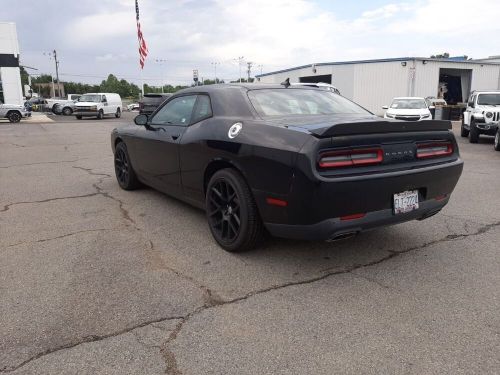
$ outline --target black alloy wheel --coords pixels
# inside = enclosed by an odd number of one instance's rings
[[[118,182],[121,188],[125,190],[132,190],[137,188],[139,184],[138,180],[132,167],[125,143],[121,142],[116,145],[114,160],[115,170],[115,174]]]
[[[76,115],[76,119],[81,120],[82,118],[82,116],[80,115]]]
[[[207,188],[206,199],[206,213],[209,226],[213,236],[220,246],[226,250],[232,252],[240,252],[248,250],[256,246],[258,242],[262,239],[264,230],[256,205],[248,185],[241,175],[236,170],[230,169],[224,169],[215,173],[210,180]]]
[[[121,116],[121,112],[120,108],[117,108],[117,112],[116,110],[115,116],[116,118],[120,118]]]
[[[13,111],[9,113],[7,117],[8,117],[9,122],[14,123],[19,123],[22,117],[20,113],[16,111]]]

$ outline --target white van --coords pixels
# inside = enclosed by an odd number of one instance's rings
[[[122,103],[120,95],[115,93],[88,93],[82,95],[75,104],[74,112],[73,113],[77,119],[81,119],[83,117],[88,117],[95,116],[100,119],[107,115],[113,115],[117,118],[121,117],[122,107]]]

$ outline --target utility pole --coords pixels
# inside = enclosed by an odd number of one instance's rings
[[[57,83],[58,87],[58,94],[61,98],[61,89],[59,77],[58,72],[59,62],[57,59],[57,53],[55,49],[53,51],[55,64],[56,74]]]
[[[217,75],[216,71],[218,63],[220,66],[220,62],[211,62],[211,63],[214,67],[214,84],[217,84]]]
[[[253,65],[253,62],[247,62],[247,83],[251,83],[250,82],[251,69]]]

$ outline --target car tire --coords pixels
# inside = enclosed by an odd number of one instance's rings
[[[469,130],[465,129],[464,119],[462,117],[461,131],[460,133],[461,137],[467,138],[469,135]]]
[[[496,131],[494,143],[494,148],[496,151],[500,151],[500,128]]]
[[[476,126],[475,123],[475,121],[471,119],[470,123],[469,138],[469,142],[472,143],[478,143],[479,139],[479,131]]]
[[[10,123],[16,123],[20,122],[20,121],[22,117],[20,113],[16,111],[12,111],[8,113],[6,117],[7,117]]]
[[[141,186],[133,169],[127,149],[125,142],[119,142],[116,146],[115,150],[114,157],[115,174],[119,185],[122,189],[127,190],[133,190]]]
[[[104,118],[104,114],[102,109],[100,110],[99,111],[97,115],[97,119],[101,120],[102,119]]]
[[[121,112],[120,108],[117,108],[117,112],[116,110],[115,116],[116,118],[120,118],[121,116]]]
[[[57,105],[58,104],[55,104],[51,107],[51,112],[54,114],[58,114],[56,113]]]
[[[231,252],[241,252],[249,250],[255,247],[263,239],[264,231],[264,227],[258,212],[257,206],[248,185],[241,174],[233,169],[222,169],[215,173],[211,178],[208,184],[206,192],[206,214],[210,230],[217,243],[225,250]]]
[[[80,115],[76,115],[76,119],[81,120],[82,118],[82,116]]]
[[[68,116],[72,114],[73,112],[73,110],[69,107],[65,107],[64,109],[63,107],[62,113],[64,116]]]

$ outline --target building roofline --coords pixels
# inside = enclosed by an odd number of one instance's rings
[[[261,74],[254,76],[257,78],[297,70],[311,67],[313,65],[317,66],[336,65],[363,64],[369,63],[373,63],[407,61],[433,61],[437,62],[458,63],[478,64],[485,65],[500,65],[500,63],[480,61],[481,60],[452,60],[444,58],[437,58],[415,57],[400,57],[398,58],[370,59],[371,60],[357,60],[334,62],[328,62],[308,64],[266,73]]]

